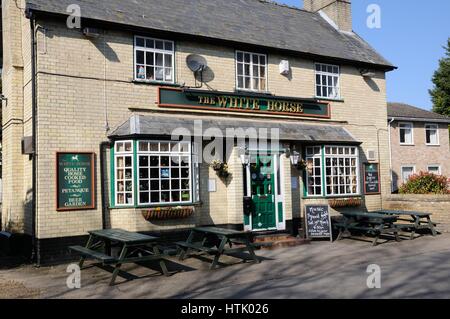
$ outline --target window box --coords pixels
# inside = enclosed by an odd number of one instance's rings
[[[332,208],[336,208],[355,207],[360,207],[363,203],[363,202],[362,198],[354,197],[356,198],[333,199],[329,200],[329,206]]]
[[[152,208],[141,212],[146,221],[165,220],[183,219],[191,217],[195,211],[195,206],[187,206],[185,207],[164,207]]]

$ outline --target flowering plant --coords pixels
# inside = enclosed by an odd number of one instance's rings
[[[421,172],[418,174],[412,175],[406,183],[401,186],[399,190],[400,194],[440,194],[438,195],[446,194],[450,194],[450,179],[444,176],[441,176],[426,172]]]
[[[210,166],[217,172],[220,177],[226,178],[230,176],[229,168],[227,164],[219,160],[215,160],[211,162]]]

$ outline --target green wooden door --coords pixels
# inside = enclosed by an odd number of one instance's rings
[[[250,168],[251,178],[252,199],[254,204],[254,209],[252,213],[252,230],[259,230],[276,228],[275,196],[275,181],[274,160],[273,156],[257,156],[255,162],[251,164]]]

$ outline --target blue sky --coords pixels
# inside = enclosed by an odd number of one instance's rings
[[[438,65],[439,59],[443,57],[445,52],[443,48],[450,36],[450,1],[443,0],[414,1],[408,0],[353,0],[353,29],[393,64],[400,68],[388,74],[387,91],[389,101],[403,102],[427,109],[432,109],[432,103],[428,91],[432,86],[431,78]],[[367,27],[366,21],[369,14],[366,11],[369,4],[378,4],[381,9],[381,29],[371,29]],[[277,2],[303,7],[303,0],[277,0]]]

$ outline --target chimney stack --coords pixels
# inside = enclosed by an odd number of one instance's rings
[[[304,0],[304,9],[311,12],[318,12],[320,11],[324,13],[335,23],[339,30],[343,31],[352,32],[352,21],[351,0]]]

